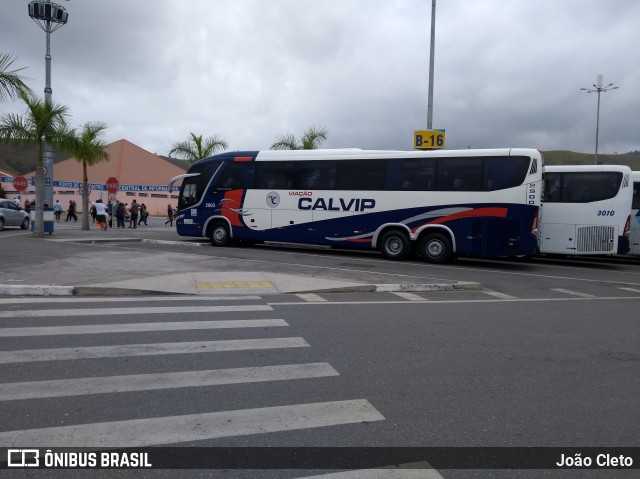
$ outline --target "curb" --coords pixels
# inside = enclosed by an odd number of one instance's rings
[[[0,285],[0,296],[73,296],[75,288],[71,286],[35,285]]]
[[[188,292],[184,293],[150,290],[107,287],[81,286],[29,285],[0,285],[0,297],[5,296],[161,296],[166,295],[189,296]],[[415,292],[438,291],[479,291],[483,289],[482,284],[475,282],[460,282],[456,283],[436,284],[366,284],[332,288],[314,289],[291,292],[291,294],[306,293],[342,293],[365,292]],[[254,292],[245,294],[256,294]]]

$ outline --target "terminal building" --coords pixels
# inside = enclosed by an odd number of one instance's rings
[[[87,174],[90,191],[89,200],[93,202],[100,198],[105,203],[110,200],[115,204],[115,200],[129,204],[135,199],[137,203],[146,205],[150,214],[154,216],[166,216],[167,206],[177,207],[177,202],[179,186],[173,186],[173,191],[168,191],[168,182],[172,177],[185,173],[187,165],[181,167],[126,140],[122,139],[107,145],[104,150],[109,154],[109,160],[87,167]],[[66,212],[70,200],[75,201],[79,212],[83,206],[81,193],[83,170],[82,164],[73,157],[61,161],[55,163],[53,175],[53,201],[59,200]],[[2,184],[8,197],[20,195],[22,205],[25,200],[35,201],[34,183],[35,171],[23,175],[31,182],[29,188],[21,193],[14,191],[10,182],[4,180]],[[119,185],[116,193],[112,194],[107,191],[106,181],[111,178],[117,179]]]

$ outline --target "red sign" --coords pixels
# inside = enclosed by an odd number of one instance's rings
[[[106,181],[107,192],[113,194],[117,193],[119,187],[119,183],[118,179],[114,177],[109,177]]]
[[[27,189],[28,185],[28,181],[25,177],[21,176],[19,176],[14,178],[13,183],[14,188],[18,191],[23,191]]]

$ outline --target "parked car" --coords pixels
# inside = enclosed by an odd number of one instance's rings
[[[0,199],[0,231],[4,229],[5,226],[18,226],[22,229],[27,229],[30,225],[29,215],[26,211],[12,201],[7,199]]]

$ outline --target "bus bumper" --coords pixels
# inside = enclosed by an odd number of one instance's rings
[[[629,238],[625,236],[622,236],[618,238],[618,249],[617,254],[627,254],[630,250],[630,242]]]

